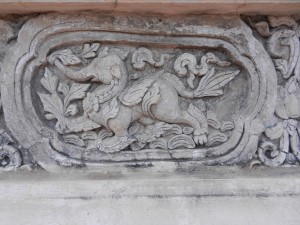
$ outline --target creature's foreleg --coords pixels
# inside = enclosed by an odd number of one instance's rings
[[[109,129],[113,131],[116,136],[121,137],[129,136],[128,131],[131,121],[132,110],[129,108],[121,105],[120,108],[120,110],[117,116],[117,117],[108,120],[107,124]]]
[[[114,134],[114,136],[112,137],[106,138],[101,141],[98,145],[99,150],[108,153],[117,152],[123,150],[133,142],[135,141],[135,139],[130,137],[128,131],[129,126],[131,122],[131,117],[132,111],[131,109],[127,107],[121,106],[118,115],[114,118],[108,120],[107,123],[107,128],[111,130]]]

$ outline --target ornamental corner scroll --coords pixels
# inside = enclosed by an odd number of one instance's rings
[[[83,13],[75,17],[56,14],[43,15],[28,21],[19,32],[18,40],[7,53],[1,69],[2,81],[1,92],[6,125],[18,142],[30,152],[36,163],[47,170],[62,166],[94,166],[133,165],[150,161],[154,166],[156,162],[189,164],[191,162],[201,165],[242,165],[249,162],[255,156],[261,136],[267,128],[276,106],[277,77],[274,65],[263,45],[252,34],[252,30],[239,18],[234,17],[230,18],[191,17],[180,20],[175,18],[166,18],[163,24],[156,24],[155,17],[143,18],[136,16],[101,16]],[[204,20],[200,25],[195,22],[195,18]],[[224,19],[228,21],[229,26],[224,27]],[[210,24],[208,31],[205,19]]]
[[[268,16],[266,20],[260,21],[249,21],[251,25],[263,39],[267,51],[272,59],[278,75],[277,94],[276,108],[272,122],[265,129],[260,142],[256,157],[262,164],[272,167],[283,165],[299,165],[300,157],[300,128],[299,124],[300,112],[300,59],[299,55],[300,51],[300,45],[299,41],[300,35],[300,26],[293,17],[282,17]]]

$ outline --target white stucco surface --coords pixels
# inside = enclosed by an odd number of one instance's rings
[[[168,173],[135,171],[106,173],[106,174],[96,172],[84,173],[68,173],[63,175],[35,174],[21,174],[13,176],[6,174],[1,176],[0,195],[1,202],[0,209],[1,224],[9,225],[20,224],[76,225],[89,224],[120,224],[124,225],[143,224],[151,224],[155,225],[164,224],[180,225],[205,224],[245,225],[249,224],[285,224],[294,225],[299,224],[300,190],[300,182],[299,169],[283,168],[272,171],[268,169],[256,169],[249,171],[232,168],[223,168],[221,169],[205,169],[194,172],[172,172]]]

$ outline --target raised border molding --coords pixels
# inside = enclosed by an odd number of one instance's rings
[[[123,224],[149,224],[162,225],[169,224],[175,225],[212,224],[235,225],[270,224],[277,225],[282,224],[299,225],[300,189],[300,167],[293,166],[276,168],[256,167],[257,159],[243,169],[235,167],[198,167],[193,163],[194,168],[186,167],[182,164],[177,168],[158,162],[153,169],[152,164],[130,165],[112,168],[107,167],[83,169],[68,168],[57,172],[65,172],[60,174],[52,174],[39,170],[30,171],[31,167],[27,165],[21,166],[21,158],[18,154],[18,149],[8,145],[13,140],[3,130],[1,136],[5,151],[14,156],[11,164],[18,168],[18,173],[8,172],[0,172],[0,199],[4,202],[0,206],[0,216],[5,225],[16,224],[46,224],[50,225],[85,224]],[[0,15],[14,13],[23,14],[36,12],[94,10],[111,12],[154,13],[172,14],[249,14],[288,15],[297,14],[296,18],[300,20],[300,0],[258,0],[254,1],[240,0],[193,0],[158,1],[148,0],[142,1],[114,0],[87,1],[69,0],[36,1],[16,0],[10,1],[0,0]],[[4,26],[8,34],[3,36],[11,46],[14,42],[14,33],[10,26]],[[30,34],[30,29],[24,29],[23,34]],[[279,161],[274,160],[268,166],[276,165]],[[276,28],[271,27],[271,32],[277,34]]]
[[[36,0],[0,0],[0,13],[3,14],[15,13],[19,14],[40,12],[61,11],[97,10],[112,12],[124,12],[147,13],[178,14],[257,14],[280,15],[284,15],[299,14],[300,8],[300,0],[44,0],[40,1]]]

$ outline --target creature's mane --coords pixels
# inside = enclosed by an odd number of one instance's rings
[[[120,94],[121,92],[125,87],[127,82],[128,76],[126,68],[124,62],[120,59],[119,63],[120,65],[121,78],[119,79],[118,79],[114,77],[110,84],[108,85],[100,85],[100,86],[96,88],[95,93],[99,100],[99,102],[100,104],[106,102],[110,100],[114,97]]]

